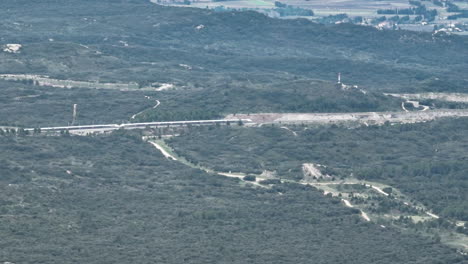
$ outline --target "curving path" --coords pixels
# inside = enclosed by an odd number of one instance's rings
[[[139,115],[145,112],[146,111],[148,110],[146,109],[144,110],[143,110],[133,115],[132,115],[131,119],[134,119]],[[152,109],[156,109],[160,104],[160,101],[159,100],[155,100],[156,104],[156,105],[152,107]],[[150,99],[152,98],[148,96],[144,96],[146,97],[145,98]]]

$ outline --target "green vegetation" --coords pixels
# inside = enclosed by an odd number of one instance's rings
[[[409,1],[417,7],[413,7],[404,9],[384,9],[386,10],[381,9],[377,10],[378,15],[379,14],[391,14],[410,15],[421,15],[425,20],[430,21],[434,21],[438,13],[436,9],[428,10],[425,5],[421,4],[421,2],[415,1]]]
[[[0,12],[0,74],[22,74],[43,75],[61,81],[72,80],[82,88],[43,87],[30,80],[0,80],[0,221],[0,261],[18,263],[308,263],[340,263],[463,264],[468,259],[442,244],[446,239],[426,230],[429,225],[450,227],[452,219],[468,220],[468,187],[466,181],[467,126],[465,119],[439,121],[423,124],[357,128],[290,126],[298,135],[279,127],[222,126],[175,128],[139,131],[116,131],[110,135],[77,137],[65,131],[47,137],[38,127],[67,125],[71,122],[73,105],[78,104],[77,124],[110,123],[221,118],[226,114],[266,112],[335,112],[390,111],[400,109],[401,99],[383,96],[381,92],[464,91],[468,84],[465,75],[468,64],[468,37],[400,31],[384,31],[347,24],[319,25],[303,19],[279,20],[254,12],[200,10],[159,6],[144,0],[3,0]],[[340,193],[333,197],[316,188],[295,183],[303,177],[302,163],[325,163],[322,173],[331,175],[330,182],[356,178],[380,183],[390,197],[384,197],[369,186],[356,183],[334,186]],[[392,200],[403,193],[445,217],[420,228],[408,220],[411,214],[421,217],[422,211]],[[382,227],[378,221],[366,222],[360,212],[364,207],[369,214],[404,213],[397,221],[401,224]],[[166,141],[181,158],[176,161],[167,159],[141,136]],[[212,171],[243,172],[241,179],[222,177]],[[5,44],[22,44],[17,52],[4,51]],[[288,6],[278,6],[287,14],[305,12]],[[465,106],[431,101],[434,106],[456,108]],[[37,127],[31,133],[2,126]],[[163,91],[149,90],[162,84],[173,89]],[[347,87],[335,84],[338,71]],[[346,207],[340,197],[348,198],[356,207]],[[259,177],[265,169],[278,177]],[[130,84],[132,91],[121,91],[122,83]],[[349,195],[360,190],[369,197]],[[329,17],[330,23],[341,16]],[[165,138],[180,133],[179,137]]]
[[[150,121],[194,120],[220,118],[227,114],[236,113],[275,112],[344,112],[400,110],[400,100],[371,92],[365,95],[356,90],[343,91],[329,83],[321,81],[293,81],[286,83],[279,83],[265,87],[244,87],[238,84],[224,84],[202,89],[171,90],[162,92],[146,91],[128,91],[84,89],[69,89],[33,86],[33,85],[14,82],[0,81],[0,88],[4,94],[0,101],[3,107],[0,117],[0,125],[6,125],[30,127],[47,126],[63,126],[71,123],[73,104],[78,104],[78,111],[77,124],[93,124]],[[160,105],[154,109],[156,99],[160,101]],[[133,119],[130,118],[139,111],[143,111]]]
[[[179,120],[189,120],[219,118],[227,114],[236,113],[277,112],[347,112],[400,110],[400,100],[372,92],[365,94],[357,90],[344,91],[330,83],[314,80],[316,81],[294,81],[272,84],[265,87],[245,87],[237,83],[222,84],[211,88],[207,88],[202,91],[198,89],[179,91],[166,91],[158,96],[161,104],[158,108],[147,111],[138,117],[136,121],[156,120],[160,121]]]
[[[281,184],[272,189],[241,187],[238,180],[207,174],[166,159],[151,145],[140,141],[140,136],[120,132],[108,137],[0,137],[2,153],[0,167],[0,216],[2,220],[0,231],[2,238],[0,252],[3,260],[18,263],[128,263],[132,262],[187,263],[244,263],[253,261],[257,263],[310,263],[311,258],[317,263],[463,263],[464,257],[430,239],[389,229],[382,229],[377,225],[361,221],[355,210],[342,206],[337,198],[327,198],[313,188],[292,184]]]
[[[468,131],[467,119],[455,119],[418,124],[374,126],[351,129],[336,126],[328,127],[314,127],[296,126],[290,128],[298,132],[297,138],[291,132],[278,127],[244,128],[193,129],[182,136],[171,139],[169,143],[179,155],[187,157],[202,165],[222,171],[240,171],[246,173],[260,173],[264,170],[277,170],[280,177],[298,180],[302,178],[302,164],[311,162],[329,166],[324,172],[339,178],[347,177],[351,174],[358,178],[385,183],[399,189],[405,194],[419,201],[439,214],[460,220],[468,220],[468,186],[466,182],[468,143],[465,136]]]
[[[254,11],[259,12],[263,14],[267,14],[271,16],[280,17],[303,16],[301,17],[314,16],[314,12],[312,10],[288,5],[284,4],[280,2],[275,2],[275,8],[270,8],[272,9],[266,8],[235,8],[220,6],[213,7],[213,11],[218,12],[223,12],[250,11]],[[266,2],[256,1],[256,6],[269,6],[272,4]]]
[[[431,99],[424,99],[419,101],[421,103],[419,104],[430,106],[437,109],[443,108],[450,109],[468,109],[468,103],[462,102],[454,102],[441,100]]]
[[[285,4],[278,1],[275,1],[275,11],[278,12],[281,17],[288,16],[314,16],[314,12],[310,9],[306,9]]]
[[[254,12],[236,12],[216,13],[206,10],[164,7],[152,4],[147,1],[111,1],[87,2],[68,0],[59,5],[51,4],[55,1],[18,1],[6,0],[0,16],[5,27],[3,36],[5,43],[20,43],[24,46],[19,54],[1,54],[1,73],[29,73],[42,74],[61,79],[93,80],[131,82],[157,81],[161,82],[194,83],[215,78],[230,80],[232,75],[237,74],[254,83],[288,78],[296,75],[301,78],[335,80],[337,72],[342,72],[348,82],[374,89],[400,89],[409,85],[416,88],[429,88],[426,82],[433,81],[435,77],[454,84],[444,89],[454,90],[463,88],[464,80],[460,75],[466,67],[466,60],[459,54],[466,54],[466,38],[454,36],[444,36],[433,39],[432,34],[403,31],[399,32],[379,31],[372,28],[349,25],[320,25],[304,20],[275,20]],[[192,71],[178,65],[185,64],[192,66]],[[31,11],[25,12],[23,6],[27,3]],[[196,29],[200,25],[205,25],[203,29]],[[50,23],[50,17],[54,18],[54,23]]]
[[[153,93],[136,91],[128,92],[109,90],[79,89],[68,89],[44,87],[33,86],[29,84],[18,83],[14,82],[0,81],[0,90],[2,95],[0,98],[0,103],[2,111],[0,111],[0,125],[5,125],[29,127],[64,126],[68,125],[72,122],[73,104],[77,104],[78,114],[76,124],[94,124],[120,122],[128,121],[131,116],[140,111],[151,107],[155,104],[154,100],[147,100],[144,95],[152,95]]]
[[[156,82],[174,84],[177,90],[146,94],[156,96],[162,106],[140,115],[138,121],[214,118],[230,113],[251,112],[312,112],[366,111],[395,110],[398,106],[395,100],[382,98],[378,93],[382,91],[463,91],[468,84],[463,77],[468,66],[465,54],[468,54],[467,38],[456,36],[433,36],[429,34],[403,31],[393,32],[346,24],[336,25],[319,25],[306,20],[276,20],[254,12],[218,12],[189,8],[175,8],[159,6],[143,0],[94,1],[67,0],[58,5],[53,0],[29,1],[4,0],[0,15],[3,43],[18,43],[23,46],[18,53],[0,52],[0,74],[39,74],[58,79],[107,83],[138,83],[142,88]],[[152,104],[137,94],[122,92],[96,92],[80,90],[89,95],[77,96],[78,90],[64,91],[56,87],[55,95],[63,107],[46,103],[47,108],[13,107],[16,103],[3,99],[7,106],[0,123],[33,126],[44,124],[68,124],[71,105],[78,101],[82,116],[80,123],[101,122],[121,122]],[[367,91],[367,95],[356,92],[343,92],[334,88],[337,72],[341,72],[345,84],[358,86]],[[17,82],[1,82],[1,89],[8,93],[20,86]],[[87,106],[83,100],[109,102],[109,107]],[[26,83],[21,87],[32,91],[45,89]],[[27,99],[33,105],[45,103],[40,97]],[[114,105],[113,98],[122,98],[122,102]],[[108,112],[107,118],[101,114],[104,108]],[[106,93],[105,100],[99,96]]]

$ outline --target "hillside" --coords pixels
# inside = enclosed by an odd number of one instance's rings
[[[1,201],[0,208],[2,223],[0,230],[2,238],[0,253],[3,260],[16,263],[62,263],[66,262],[87,263],[155,263],[244,263],[252,261],[256,263],[310,263],[311,258],[317,263],[463,263],[463,257],[428,238],[413,234],[406,234],[392,228],[387,229],[361,221],[355,210],[342,206],[337,199],[329,199],[313,188],[287,184],[268,189],[240,185],[240,181],[204,173],[166,159],[150,144],[142,142],[137,135],[119,133],[105,137],[18,137],[0,136],[0,145],[2,150],[0,170]]]
[[[192,128],[190,132],[174,138],[169,141],[177,153],[205,166],[212,167],[220,171],[236,171],[259,174],[265,170],[277,171],[279,177],[300,180],[304,177],[302,167],[304,163],[322,164],[328,167],[328,173],[336,177],[344,179],[353,176],[360,179],[386,183],[397,188],[445,217],[468,221],[468,188],[465,174],[468,169],[466,165],[467,142],[464,136],[468,130],[466,118],[433,121],[419,124],[390,125],[363,127],[351,129],[345,126],[288,126],[291,131],[282,127],[263,126],[259,128],[226,128],[214,129]]]
[[[88,1],[66,0],[60,6],[54,5],[55,1],[18,1],[6,0],[2,11],[4,43],[19,43],[24,46],[21,55],[2,55],[3,72],[16,73],[35,73],[69,78],[90,79],[101,78],[110,80],[135,81],[188,81],[205,80],[211,76],[221,74],[246,74],[251,81],[257,81],[259,75],[287,78],[288,74],[308,78],[335,80],[337,72],[342,72],[349,82],[368,86],[373,89],[390,88],[400,88],[402,84],[423,85],[435,78],[462,81],[458,75],[466,65],[466,60],[459,54],[466,54],[466,38],[451,36],[433,36],[429,34],[404,31],[379,31],[375,29],[350,25],[336,25],[326,26],[312,23],[305,20],[281,20],[271,19],[254,12],[239,12],[217,13],[206,10],[163,7],[144,1]],[[178,64],[186,64],[193,67],[192,71],[183,70]],[[29,11],[24,12],[23,5],[27,2]],[[153,63],[154,67],[144,66],[143,62]],[[49,51],[53,54],[47,54],[46,59],[41,56]],[[393,84],[396,80],[400,80],[399,85]],[[205,27],[197,29],[200,24]]]
[[[0,263],[243,263],[465,264],[468,260],[467,118],[447,118],[468,115],[466,98],[468,59],[468,37],[397,30],[389,31],[347,24],[318,24],[302,19],[273,19],[256,12],[215,12],[211,10],[160,6],[148,0],[2,0],[0,13]],[[139,122],[181,120],[188,122],[125,124]]]
[[[43,75],[62,80],[88,81],[91,89],[94,82],[135,83],[142,87],[155,83],[172,85],[178,91],[170,95],[170,105],[186,104],[187,112],[206,112],[198,115],[215,117],[237,112],[285,111],[378,111],[398,108],[398,102],[380,98],[380,92],[450,91],[463,91],[468,84],[463,76],[467,66],[467,38],[405,31],[384,31],[346,24],[336,25],[322,25],[303,20],[276,20],[254,12],[235,12],[217,13],[207,10],[158,6],[147,1],[89,1],[67,0],[58,5],[53,1],[22,1],[5,0],[0,15],[3,46],[12,42],[22,45],[17,53],[0,52],[0,74],[30,74]],[[341,93],[332,88],[338,72],[342,72],[342,81],[348,85],[356,85],[367,91],[369,95]],[[167,114],[149,112],[141,120],[167,119]],[[352,102],[346,106],[349,96],[363,100],[363,104]],[[185,119],[194,114],[181,113],[179,119]],[[129,117],[122,115],[114,120],[124,120]],[[164,99],[166,92],[155,93]],[[178,111],[171,106],[166,112]],[[291,104],[299,98],[299,106]],[[316,106],[318,100],[326,106]],[[65,120],[50,121],[65,124]],[[61,109],[68,112],[71,105]],[[284,103],[277,98],[284,98],[288,103]],[[8,81],[14,86],[18,82]]]

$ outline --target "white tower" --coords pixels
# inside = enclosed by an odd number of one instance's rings
[[[74,125],[76,121],[77,113],[77,104],[73,104],[73,117],[72,124],[70,125]]]
[[[338,79],[337,83],[340,84],[341,84],[341,74],[339,71],[338,75]]]

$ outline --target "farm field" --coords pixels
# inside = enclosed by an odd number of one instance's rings
[[[384,1],[369,1],[363,0],[359,1],[347,0],[342,1],[338,0],[332,1],[311,0],[307,1],[303,0],[285,0],[280,2],[290,5],[306,8],[308,8],[322,12],[326,12],[325,10],[336,12],[346,13],[354,10],[369,11],[374,11],[378,9],[401,8],[406,8],[410,6],[407,0]],[[274,7],[275,0],[239,0],[214,2],[212,1],[205,1],[193,1],[190,6],[203,8],[207,6],[211,7],[216,6],[220,6],[242,8],[263,8]],[[152,2],[157,3],[157,0],[151,0]]]
[[[415,6],[406,0],[382,1],[362,0],[358,1],[346,0],[321,1],[317,0],[284,0],[280,3],[292,7],[307,10],[312,10],[314,14],[313,16],[296,15],[292,14],[278,16],[282,18],[289,19],[304,18],[321,23],[332,23],[351,22],[347,19],[334,19],[330,20],[331,17],[345,16],[352,19],[359,18],[357,22],[352,22],[360,24],[377,26],[375,23],[369,23],[369,21],[381,19],[384,16],[388,19],[396,15],[383,15],[376,12],[379,10],[390,10],[414,8]],[[274,17],[278,17],[274,0],[256,0],[248,1],[244,0],[222,1],[189,1],[189,4],[171,0],[150,0],[154,3],[173,6],[182,6],[200,8],[208,8],[220,11],[224,11],[229,9],[238,10],[255,10]],[[448,16],[455,14],[447,11],[446,7],[437,5],[429,1],[421,2],[429,10],[436,10],[438,14],[435,18],[427,23],[415,22],[416,15],[409,15],[411,22],[397,23],[401,29],[416,31],[434,31],[434,26],[451,28],[453,24],[467,25],[467,18],[460,18],[456,20],[447,20]],[[455,2],[462,9],[467,9],[468,5],[462,2]],[[454,31],[455,34],[465,34],[465,30],[460,31]]]

